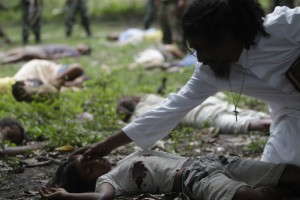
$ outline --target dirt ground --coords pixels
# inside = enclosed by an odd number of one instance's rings
[[[29,154],[12,158],[0,158],[0,199],[6,200],[36,200],[41,199],[38,190],[41,186],[46,186],[53,176],[58,166],[58,162],[66,158],[70,154],[56,151],[37,150]],[[186,141],[184,145],[182,142],[178,149],[181,148],[181,154],[190,155],[196,158],[201,155],[212,152],[215,153],[227,155],[238,155],[255,159],[259,159],[261,152],[252,151],[248,148],[252,143],[256,144],[258,140],[266,139],[268,137],[262,134],[248,135],[213,135],[212,132],[205,132],[201,131],[198,135],[199,140]],[[175,199],[180,200],[184,197],[172,194],[158,195],[144,194],[144,195],[124,197],[120,197],[116,199],[135,199],[152,200]],[[135,145],[127,145],[126,147],[122,147],[112,153],[108,158],[113,165],[115,163],[130,153],[138,149]],[[157,143],[156,148],[157,150],[170,151],[171,142],[167,139]],[[191,148],[184,151],[183,150],[186,146]],[[201,141],[201,145],[197,141]]]
[[[29,200],[36,200],[41,198],[38,193],[38,189],[42,186],[45,186],[52,178],[58,166],[58,162],[67,157],[70,154],[57,151],[37,150],[23,156],[0,158],[0,199]],[[186,156],[196,157],[210,152],[239,155],[244,155],[248,154],[247,157],[251,156],[252,158],[259,159],[259,154],[253,153],[249,154],[245,149],[247,145],[261,137],[267,137],[259,135],[255,136],[245,135],[221,135],[215,136],[210,133],[206,132],[199,132],[197,138],[201,137],[202,144],[200,144],[193,139],[190,141],[186,140],[183,148],[183,143],[179,146],[180,152]],[[133,145],[128,145],[113,152],[108,158],[113,164],[138,148]],[[171,197],[164,195],[154,195],[145,195],[133,197],[124,197],[120,199],[167,199]],[[167,139],[157,143],[156,149],[170,152],[171,142]],[[188,145],[189,149],[184,150]]]

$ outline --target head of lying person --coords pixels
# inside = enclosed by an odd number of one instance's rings
[[[53,180],[52,185],[63,188],[67,191],[75,193],[90,192],[94,192],[95,190],[96,181],[101,175],[105,174],[111,170],[111,164],[107,159],[95,157],[91,158],[87,158],[82,155],[73,155],[68,159],[60,165]]]
[[[34,101],[39,102],[44,102],[50,100],[51,100],[55,97],[57,97],[59,92],[57,88],[56,88],[52,85],[47,85],[43,84],[40,80],[36,79],[28,79],[30,80],[18,81],[12,85],[12,93],[15,99],[20,102],[24,101],[25,102],[30,102]]]
[[[17,121],[13,119],[5,118],[4,118],[0,120],[0,141],[9,141],[18,145],[21,145],[25,138],[25,130],[23,126]]]

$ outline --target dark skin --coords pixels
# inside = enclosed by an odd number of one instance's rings
[[[229,78],[225,75],[230,73],[230,64],[238,61],[240,56],[243,49],[243,43],[230,35],[221,41],[217,43],[211,42],[197,38],[191,37],[188,41],[190,47],[196,51],[197,55],[198,62],[202,62],[204,65],[208,65],[215,73],[217,77],[222,78]]]
[[[121,146],[123,146],[132,142],[132,141],[122,130],[117,133],[109,137],[105,140],[101,142],[101,141],[94,144],[83,147],[74,152],[73,155],[78,154],[82,154],[87,157],[100,156],[104,156],[108,155],[111,151]]]

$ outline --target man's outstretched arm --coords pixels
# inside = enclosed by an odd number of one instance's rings
[[[103,141],[98,142],[94,144],[83,147],[74,152],[73,155],[76,154],[82,154],[85,156],[104,156],[108,155],[111,151],[119,147],[127,144],[133,141],[121,130],[115,134],[109,137]]]

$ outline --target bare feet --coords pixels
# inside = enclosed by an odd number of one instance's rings
[[[252,120],[250,124],[249,125],[248,130],[251,131],[268,131],[271,124],[271,119],[267,118],[262,118],[264,119],[260,119]]]

